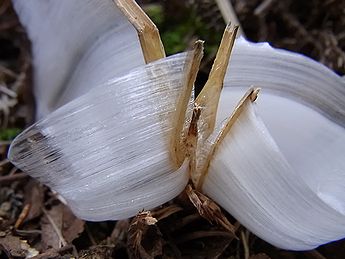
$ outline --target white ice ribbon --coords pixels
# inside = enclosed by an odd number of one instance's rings
[[[123,75],[137,66],[145,64],[143,56],[136,31],[112,0],[95,1],[91,0],[61,0],[57,1],[45,0],[24,1],[20,0],[14,0],[13,3],[21,22],[27,30],[29,37],[33,44],[34,85],[36,104],[36,113],[38,119],[43,117],[63,104],[85,93],[94,86],[100,85],[110,78]]]
[[[345,83],[340,77],[322,65],[302,55],[282,50],[273,49],[267,44],[256,44],[240,39],[236,43],[225,79],[224,88],[218,110],[219,124],[235,106],[239,97],[243,95],[249,85],[254,85],[263,88],[256,105],[250,104],[233,126],[216,153],[211,163],[209,172],[202,189],[226,209],[248,228],[262,238],[279,247],[296,250],[310,249],[345,236],[345,131],[343,127],[345,122]]]

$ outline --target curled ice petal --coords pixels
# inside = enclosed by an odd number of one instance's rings
[[[62,0],[58,1],[46,0],[38,0],[28,1],[14,0],[13,3],[21,22],[26,29],[32,44],[34,73],[34,91],[36,102],[36,113],[38,119],[43,117],[63,104],[89,91],[86,87],[96,86],[115,76],[123,75],[130,70],[145,63],[136,31],[112,0],[95,1],[91,0]]]
[[[273,49],[267,44],[253,44],[241,39],[235,43],[234,50],[225,79],[224,88],[220,101],[217,120],[219,126],[236,104],[238,99],[250,85],[261,87],[261,94],[257,101],[256,113],[252,103],[240,116],[218,148],[211,162],[209,171],[203,187],[204,191],[225,208],[256,235],[281,248],[296,250],[304,250],[311,249],[325,243],[345,237],[345,229],[340,226],[345,224],[344,208],[345,192],[345,107],[344,103],[345,93],[345,82],[337,75],[322,65],[302,55],[282,50]]]
[[[187,53],[181,53],[137,69],[123,77],[113,79],[64,105],[27,129],[13,141],[8,157],[15,165],[62,195],[77,216],[90,220],[103,220],[128,218],[143,209],[150,209],[170,200],[183,190],[188,180],[188,165],[186,161],[178,170],[172,161],[169,151],[170,139],[173,128],[172,122],[185,77],[184,69],[187,57]]]

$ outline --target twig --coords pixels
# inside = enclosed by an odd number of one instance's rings
[[[14,175],[17,171],[18,169],[15,167],[13,167],[10,171],[8,175],[10,176]]]
[[[255,8],[254,13],[254,15],[258,16],[264,12],[273,4],[274,0],[264,0],[259,6]]]
[[[290,25],[292,29],[296,30],[296,32],[297,36],[302,37],[303,37],[304,41],[304,42],[308,42],[313,44],[316,49],[319,53],[323,51],[323,49],[320,43],[319,44],[319,40],[312,36],[311,35],[307,30],[294,15],[286,13],[287,12],[282,12],[282,17],[283,21]]]
[[[10,145],[12,141],[0,141],[0,146],[3,146]]]
[[[33,230],[26,230],[20,229],[16,229],[14,230],[16,235],[25,236],[23,237],[30,236],[34,236],[41,235],[42,231],[40,230],[35,229]]]
[[[60,230],[56,225],[53,219],[52,218],[45,209],[46,208],[42,208],[43,213],[45,214],[48,220],[52,226],[58,236],[61,243],[63,247],[67,245],[67,243],[64,238]]]
[[[7,159],[3,159],[5,160],[0,161],[0,167],[1,167],[9,163],[9,160]]]
[[[31,208],[31,204],[26,204],[22,210],[16,222],[14,227],[16,228],[14,229],[18,229],[22,224],[27,217],[29,213]]]
[[[239,30],[237,36],[243,35],[241,36],[245,37],[245,35],[243,31],[238,18],[230,1],[231,0],[216,0],[216,2],[221,13],[226,24],[230,23],[234,25],[238,25],[239,26]]]
[[[246,236],[243,230],[241,232],[241,237],[244,250],[244,257],[245,259],[249,259],[250,255],[249,247],[248,245],[248,241]]]
[[[326,259],[326,257],[324,256],[316,250],[312,250],[310,251],[304,252],[304,254],[311,258],[318,259]]]
[[[161,41],[159,32],[156,26],[144,12],[134,0],[114,0],[114,1],[118,7],[133,25],[137,31],[145,60],[146,64],[165,57],[165,53],[163,45]]]
[[[11,70],[2,65],[0,65],[0,72],[12,78],[16,78],[16,74]]]
[[[16,92],[13,91],[6,87],[2,85],[0,85],[0,92],[1,92],[7,95],[12,98],[17,98],[17,96]]]
[[[1,176],[0,179],[0,184],[4,184],[9,182],[25,179],[27,176],[28,178],[28,175],[24,173],[16,173],[18,174],[11,175]]]

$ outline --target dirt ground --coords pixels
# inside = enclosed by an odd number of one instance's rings
[[[211,212],[216,220],[201,216],[207,214],[209,209],[200,205],[208,198],[201,194],[188,190],[172,201],[151,212],[145,212],[132,219],[115,222],[85,222],[73,216],[67,207],[61,204],[54,194],[46,187],[41,185],[14,167],[7,161],[6,156],[10,142],[19,132],[33,121],[34,103],[31,90],[31,65],[30,44],[11,7],[11,2],[7,0],[0,0],[0,102],[5,105],[0,106],[0,258],[57,258],[227,258],[248,258],[255,259],[278,258],[286,259],[309,258],[314,259],[331,258],[345,258],[345,241],[338,241],[307,252],[294,252],[278,249],[261,240],[249,232],[227,213],[213,208]],[[233,4],[246,37],[253,41],[269,41],[273,46],[300,52],[321,62],[341,75],[345,75],[345,0],[288,0],[284,1],[270,0],[232,0]],[[198,81],[200,85],[205,81],[225,24],[217,7],[212,0],[168,1],[144,1],[139,1],[158,26],[165,46],[169,54],[184,50],[195,39],[200,38],[206,41],[206,53]],[[146,224],[153,217],[158,220],[157,224],[151,225]]]

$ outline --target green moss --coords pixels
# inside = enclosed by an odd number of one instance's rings
[[[156,25],[158,27],[159,27],[163,24],[164,20],[164,12],[163,7],[159,4],[148,4],[150,5],[146,5],[144,9],[145,9],[145,12],[151,19]]]
[[[0,129],[0,140],[5,141],[11,140],[15,138],[22,130],[18,128],[9,128],[5,129]]]
[[[222,32],[216,31],[209,27],[195,9],[191,7],[184,10],[178,10],[179,14],[177,18],[174,14],[165,13],[164,6],[165,5],[157,4],[146,5],[145,10],[150,17],[160,30],[161,36],[167,55],[171,55],[186,50],[193,41],[198,39],[205,40],[205,55],[214,55],[218,47],[221,38]]]

